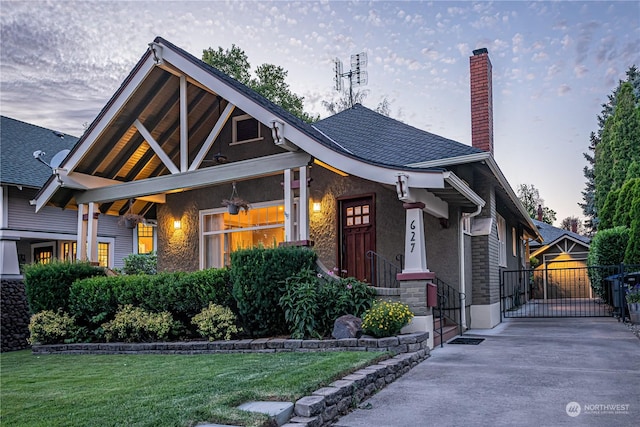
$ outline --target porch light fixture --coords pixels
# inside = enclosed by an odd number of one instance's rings
[[[312,206],[312,210],[314,213],[318,213],[321,212],[321,202],[313,202]]]
[[[181,228],[181,220],[174,220],[173,224],[174,228],[174,230],[180,230]]]

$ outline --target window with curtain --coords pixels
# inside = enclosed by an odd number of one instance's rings
[[[255,204],[248,212],[242,211],[236,215],[231,215],[224,209],[201,211],[200,215],[201,261],[202,268],[218,268],[230,264],[230,253],[234,250],[259,246],[268,247],[273,247],[284,241],[284,206],[281,202]]]

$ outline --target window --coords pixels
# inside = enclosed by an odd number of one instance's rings
[[[232,140],[231,145],[238,144],[262,140],[261,131],[261,123],[249,115],[246,114],[233,117],[232,122]]]
[[[155,227],[151,225],[147,224],[139,223],[137,227],[137,254],[144,254],[149,253],[155,250]]]
[[[505,267],[507,266],[506,247],[506,223],[503,217],[497,214],[497,223],[498,245],[498,262],[499,266]]]
[[[109,244],[107,243],[98,243],[98,260],[99,266],[104,267],[108,267],[109,265]]]
[[[252,208],[247,212],[241,212],[236,215],[230,215],[226,209],[218,209],[201,211],[200,215],[201,269],[220,267],[230,264],[230,252],[242,248],[248,248],[258,246],[273,247],[284,241],[284,205],[280,202],[252,204]]]
[[[77,257],[77,242],[64,242],[62,246],[62,250],[63,260],[68,261],[75,261]]]
[[[516,229],[515,227],[512,227],[512,254],[515,258],[517,255],[517,250],[518,240],[517,236]]]

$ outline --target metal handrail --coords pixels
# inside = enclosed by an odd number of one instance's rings
[[[438,316],[440,319],[440,329],[439,333],[442,338],[442,328],[443,319],[448,319],[458,326],[459,335],[463,334],[461,316],[461,312],[464,308],[463,304],[464,294],[460,292],[440,279],[435,278],[435,283],[438,289],[437,292],[438,300],[437,304]],[[441,337],[441,347],[443,344]]]
[[[370,262],[372,286],[384,288],[399,288],[400,286],[397,276],[401,272],[401,268],[389,261],[385,258],[373,251],[370,250],[365,253]]]

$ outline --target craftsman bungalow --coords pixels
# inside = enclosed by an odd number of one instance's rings
[[[486,49],[475,51],[471,59],[473,146],[468,146],[409,126],[359,105],[313,124],[307,124],[243,85],[162,38],[157,38],[35,199],[36,211],[51,206],[79,210],[81,236],[78,241],[80,256],[95,260],[95,237],[85,219],[124,215],[128,210],[157,219],[159,270],[193,270],[221,266],[229,262],[229,253],[239,247],[280,244],[312,245],[325,267],[346,270],[347,274],[380,286],[378,271],[395,262],[400,269],[400,298],[408,302],[416,315],[412,327],[431,331],[431,309],[426,306],[425,283],[436,276],[464,293],[463,325],[474,328],[494,327],[500,321],[499,268],[519,268],[528,260],[526,241],[540,236],[493,158],[491,88],[491,66]],[[222,202],[239,197],[250,204],[250,211],[232,215]]]

